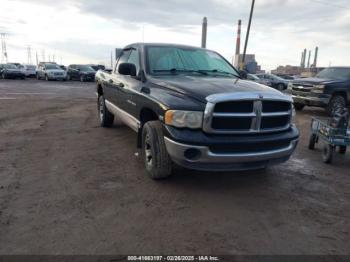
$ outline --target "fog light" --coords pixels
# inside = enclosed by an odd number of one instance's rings
[[[185,158],[189,160],[196,160],[200,158],[201,154],[201,153],[198,149],[190,148],[192,149],[187,149],[184,153]]]

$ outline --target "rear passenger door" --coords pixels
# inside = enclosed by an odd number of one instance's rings
[[[105,87],[106,99],[121,109],[125,110],[126,99],[123,91],[124,87],[124,76],[118,73],[119,64],[127,62],[128,59],[130,54],[130,49],[127,50],[123,50],[123,51],[119,58],[113,71],[110,76],[110,79],[107,79],[105,83]]]

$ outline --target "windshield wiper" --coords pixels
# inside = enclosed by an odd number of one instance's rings
[[[208,75],[207,72],[206,72],[202,70],[197,70],[181,69],[174,68],[170,69],[155,69],[151,71],[156,72],[168,72],[175,73],[179,72],[192,73],[198,73],[204,75]]]
[[[218,69],[215,69],[211,70],[197,70],[203,72],[219,73],[230,75],[237,77],[238,76],[230,72],[225,71]]]

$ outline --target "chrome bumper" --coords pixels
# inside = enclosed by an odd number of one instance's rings
[[[165,136],[165,142],[168,153],[174,162],[182,166],[202,170],[243,170],[261,168],[271,164],[284,162],[291,156],[297,146],[298,140],[292,140],[287,147],[275,150],[251,153],[224,153],[220,154],[211,152],[207,146],[198,146],[179,143],[170,139]],[[185,157],[185,152],[190,149],[194,149],[200,152],[198,157],[194,159],[189,159]]]

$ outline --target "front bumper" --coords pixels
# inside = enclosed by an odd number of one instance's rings
[[[306,94],[298,92],[292,92],[292,96],[294,103],[298,103],[303,104],[308,106],[312,106],[325,107],[327,106],[330,100],[330,95],[324,94],[316,94],[311,92],[306,95]]]
[[[294,151],[298,143],[299,133],[294,126],[290,131],[281,133],[276,135],[253,136],[239,137],[232,137],[226,142],[222,139],[211,138],[205,134],[201,135],[207,137],[211,142],[207,141],[205,145],[201,144],[195,144],[176,141],[173,138],[165,137],[165,143],[168,153],[174,162],[181,166],[192,169],[208,171],[221,171],[242,170],[257,169],[287,161]],[[254,148],[254,143],[258,144],[270,143],[275,140],[276,144],[280,143],[284,146],[271,148],[265,150],[261,147],[255,151]],[[217,145],[221,148],[225,148],[223,151],[213,150]],[[191,153],[196,152],[195,156],[187,153]],[[235,149],[230,153],[230,148]]]
[[[23,78],[26,76],[22,73],[4,73],[5,78]]]

